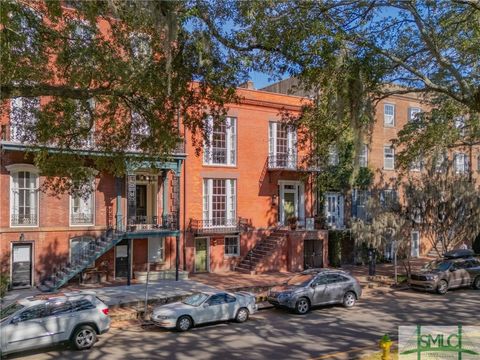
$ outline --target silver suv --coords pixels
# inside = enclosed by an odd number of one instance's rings
[[[0,353],[4,354],[49,346],[54,344],[68,341],[75,348],[79,350],[87,349],[93,346],[97,338],[97,334],[102,334],[109,330],[111,320],[108,315],[108,307],[93,294],[76,292],[59,294],[41,295],[25,298],[0,309]]]
[[[353,307],[360,297],[362,292],[361,287],[357,279],[345,271],[333,269],[310,269],[299,274],[293,277],[284,284],[280,286],[273,287],[268,294],[267,300],[276,307],[283,307],[295,310],[299,314],[304,314],[308,312],[312,306],[336,303],[341,303],[348,308]]]

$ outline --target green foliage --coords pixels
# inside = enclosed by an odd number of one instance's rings
[[[360,168],[359,168],[355,178],[353,184],[354,187],[360,189],[369,189],[370,187],[373,183],[374,174],[372,170],[370,168],[366,167],[362,167]]]
[[[383,335],[380,341],[383,343],[387,342],[391,342],[391,338],[390,337],[387,333]]]
[[[5,295],[8,289],[9,284],[9,280],[7,276],[3,274],[0,274],[0,298],[3,298]]]
[[[343,257],[343,248],[342,243],[349,240],[350,236],[348,232],[337,230],[329,230],[328,235],[328,249],[329,265],[335,267],[339,267],[342,265]]]

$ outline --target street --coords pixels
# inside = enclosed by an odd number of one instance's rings
[[[195,328],[186,333],[179,333],[151,327],[143,329],[138,325],[127,329],[114,329],[102,336],[92,350],[83,352],[72,351],[65,346],[25,353],[13,354],[9,358],[38,360],[49,359],[150,359],[154,358],[173,359],[320,359],[328,358],[354,359],[363,351],[375,351],[377,342],[385,332],[396,338],[399,325],[480,325],[480,291],[463,289],[449,292],[445,296],[409,291],[388,292],[381,296],[369,295],[360,300],[353,309],[347,310],[340,306],[332,306],[314,309],[304,317],[276,309],[261,310],[243,324],[231,323],[219,323]]]

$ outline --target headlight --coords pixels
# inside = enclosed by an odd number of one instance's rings
[[[438,275],[427,275],[426,277],[427,281],[429,281],[436,280],[438,277]]]
[[[161,315],[156,315],[155,318],[157,320],[165,320],[172,319],[173,317],[169,315],[163,315],[159,314]]]
[[[288,299],[292,297],[293,293],[291,292],[283,292],[285,293],[281,293],[278,297],[280,299]]]

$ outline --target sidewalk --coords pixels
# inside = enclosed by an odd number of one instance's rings
[[[198,282],[225,290],[234,291],[247,290],[257,292],[255,289],[259,290],[281,284],[285,282],[294,275],[294,273],[286,272],[281,272],[269,273],[252,275],[231,271],[233,272],[213,273],[208,273],[190,274],[190,279],[194,280]]]

